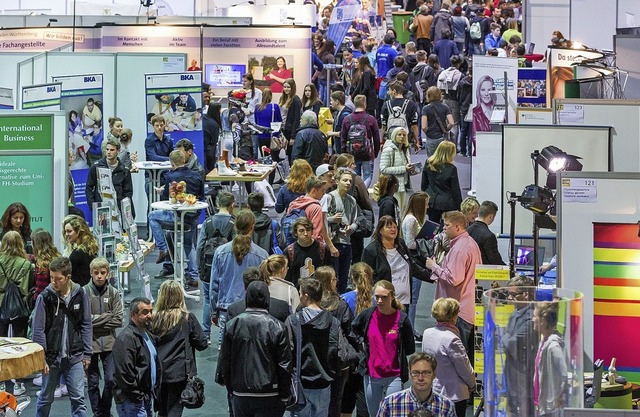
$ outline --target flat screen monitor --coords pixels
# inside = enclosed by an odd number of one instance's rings
[[[205,64],[205,82],[215,88],[223,88],[242,87],[242,78],[246,72],[246,65],[242,64]]]
[[[516,269],[521,270],[533,270],[534,254],[534,250],[533,246],[515,245],[516,261]],[[542,266],[544,257],[545,249],[543,246],[538,249],[538,267]]]

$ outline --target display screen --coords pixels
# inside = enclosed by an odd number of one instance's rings
[[[242,87],[242,78],[246,71],[246,65],[242,64],[205,64],[205,82],[209,84],[213,87]]]

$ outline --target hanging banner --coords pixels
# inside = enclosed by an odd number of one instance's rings
[[[543,68],[518,68],[518,75],[517,98],[518,107],[528,107],[545,108],[547,101],[547,85],[546,80],[547,70]]]
[[[13,89],[9,88],[0,87],[0,110],[9,110],[14,109],[14,100]]]
[[[517,96],[516,86],[518,77],[518,63],[517,58],[502,58],[476,55],[473,61],[473,123],[474,131],[491,131],[491,123],[515,123]],[[506,77],[506,92],[505,89],[505,75]]]
[[[93,163],[102,157],[101,146],[106,134],[105,128],[108,129],[108,125],[102,114],[103,104],[103,74],[84,74],[82,75],[58,76],[52,77],[53,81],[61,84],[61,93],[60,110],[66,111],[66,119],[68,123],[68,135],[70,158],[70,172],[74,182],[74,198],[75,206],[83,211],[88,223],[92,225],[91,207],[87,205],[85,189],[89,168]]]
[[[202,72],[182,72],[169,74],[145,74],[146,92],[147,118],[146,122],[147,128],[147,136],[155,135],[154,130],[149,120],[155,115],[162,115],[165,121],[165,132],[170,135],[174,145],[181,139],[188,139],[194,144],[194,151],[201,165],[205,164],[202,128]]]
[[[26,110],[46,110],[55,111],[60,110],[61,87],[60,83],[53,83],[51,84],[45,84],[22,87],[22,92],[21,109]]]
[[[52,115],[14,115],[10,112],[2,112],[0,116],[0,185],[3,191],[0,195],[0,207],[5,208],[15,202],[21,202],[29,211],[31,218],[31,229],[43,228],[50,231],[54,230],[52,213],[53,209],[53,152],[52,148],[53,138],[52,130],[53,126]]]
[[[338,48],[342,45],[343,40],[353,25],[356,32],[363,34],[365,38],[371,33],[371,24],[370,16],[373,16],[373,22],[375,25],[375,9],[370,7],[371,3],[369,0],[364,0],[362,6],[358,0],[340,0],[336,5],[331,14],[328,24],[328,29],[326,35],[327,38],[332,40]],[[319,23],[322,28],[323,24],[321,20]]]

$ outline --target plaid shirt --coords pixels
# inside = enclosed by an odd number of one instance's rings
[[[425,402],[420,402],[411,387],[402,391],[391,394],[384,399],[377,413],[377,417],[403,417],[416,410],[423,408],[432,412],[435,417],[456,417],[454,403],[432,391],[433,392]]]

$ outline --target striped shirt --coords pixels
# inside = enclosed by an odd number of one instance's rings
[[[456,417],[454,403],[432,391],[428,399],[424,402],[420,402],[411,388],[407,389],[394,393],[386,397],[382,402],[376,417],[403,417],[414,411],[423,408],[432,412],[435,417]]]

